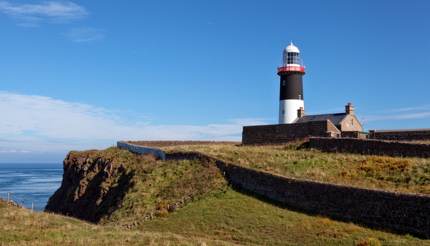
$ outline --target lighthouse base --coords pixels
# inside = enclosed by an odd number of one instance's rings
[[[302,107],[304,110],[304,102],[303,100],[295,99],[289,99],[287,100],[280,100],[279,113],[279,124],[289,124],[294,122],[298,117],[298,110]]]

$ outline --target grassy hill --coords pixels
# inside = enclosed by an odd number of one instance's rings
[[[392,191],[416,193],[430,194],[430,159],[422,158],[405,158],[381,156],[374,156],[353,154],[325,153],[316,150],[302,149],[298,148],[300,143],[295,144],[272,146],[240,146],[233,144],[180,145],[162,147],[168,152],[187,151],[194,151],[199,152],[239,165],[294,178],[300,178],[365,188],[380,189]]]
[[[206,239],[186,237],[167,232],[150,232],[139,230],[126,230],[111,226],[102,226],[88,223],[83,221],[68,217],[41,212],[31,212],[30,210],[9,205],[5,202],[0,200],[0,245],[161,245],[175,245],[179,244],[190,245],[197,245],[201,242],[206,242],[216,245],[225,245],[224,243]]]
[[[229,245],[233,244],[256,245],[430,245],[430,241],[422,240],[406,235],[398,235],[316,216],[312,216],[288,210],[231,189],[215,165],[202,164],[194,160],[178,160],[158,161],[115,148],[100,151],[71,152],[67,158],[66,183],[70,186],[63,190],[67,197],[60,197],[64,203],[81,203],[75,209],[84,213],[104,209],[108,201],[112,201],[109,190],[121,190],[123,177],[129,177],[130,188],[122,190],[120,206],[108,208],[110,212],[100,218],[97,225],[66,217],[47,213],[32,213],[28,210],[12,206],[0,201],[0,245],[112,245],[117,244],[156,245]],[[217,144],[180,145],[162,147],[169,152],[184,151],[197,151],[238,164],[290,176],[357,185],[415,192],[426,192],[429,161],[425,159],[394,158],[351,155],[328,154],[307,150],[296,150],[296,146],[238,147],[233,144]],[[87,195],[96,196],[92,201]],[[113,206],[118,203],[108,203]]]
[[[153,220],[145,221],[135,228],[129,229],[119,226],[107,224],[103,225],[95,225],[75,219],[47,213],[33,213],[26,209],[9,206],[0,201],[0,222],[2,226],[0,233],[0,245],[9,245],[125,245],[231,245],[235,244],[248,245],[391,245],[430,245],[430,241],[420,240],[410,236],[397,235],[361,227],[353,224],[334,221],[326,218],[310,216],[287,210],[228,189],[220,193],[209,195],[197,201],[192,202],[185,207],[164,217],[158,217]]]

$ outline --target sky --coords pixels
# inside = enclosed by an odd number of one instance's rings
[[[279,79],[275,70],[281,63],[283,50],[292,40],[299,48],[307,70],[304,80],[304,94],[306,114],[342,112],[347,101],[353,103],[366,129],[430,128],[429,72],[430,58],[430,2],[425,0],[304,1],[210,0],[159,1],[78,1],[0,0],[0,162],[60,162],[69,150],[98,149],[115,145],[116,141],[125,139],[240,140],[243,125],[268,124],[278,123]]]

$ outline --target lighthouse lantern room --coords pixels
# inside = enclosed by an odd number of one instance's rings
[[[280,77],[280,95],[279,118],[279,124],[286,124],[293,123],[298,117],[298,112],[303,112],[304,108],[303,83],[302,77],[305,73],[305,68],[302,63],[300,56],[300,50],[291,42],[285,49],[283,53],[283,62],[282,66],[278,67],[278,74]]]

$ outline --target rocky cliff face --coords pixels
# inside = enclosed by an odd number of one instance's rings
[[[108,216],[119,207],[127,191],[133,184],[132,180],[133,172],[126,169],[123,164],[118,164],[113,162],[109,159],[93,156],[93,152],[90,151],[85,153],[69,153],[64,162],[64,169],[63,180],[61,186],[49,200],[45,210],[49,212],[53,212],[75,217],[94,222],[98,222],[103,216]]]
[[[64,171],[62,185],[49,200],[45,210],[48,211],[78,218],[97,223],[121,225],[128,228],[136,226],[143,221],[152,219],[161,216],[165,216],[189,203],[206,195],[216,192],[224,192],[227,183],[219,169],[206,161],[190,158],[171,158],[165,161],[155,160],[153,156],[134,154],[128,151],[115,148],[99,151],[70,152],[64,161]]]

